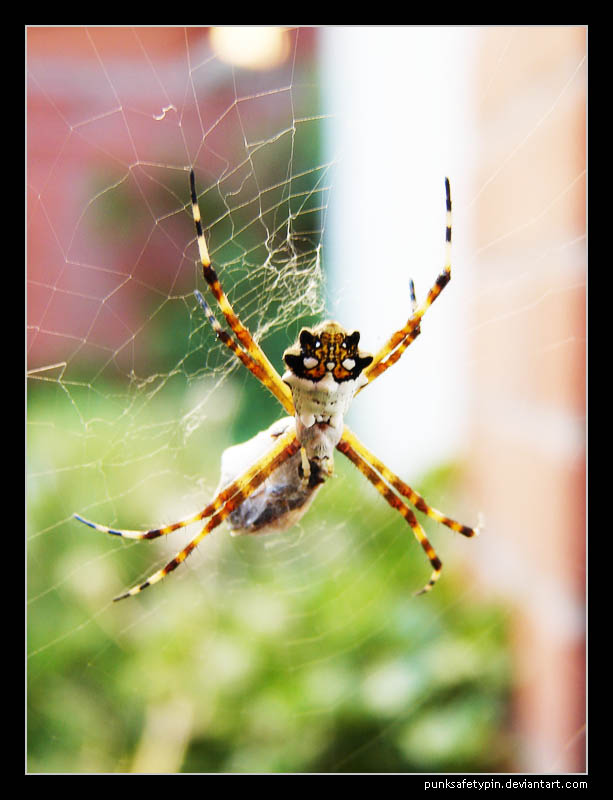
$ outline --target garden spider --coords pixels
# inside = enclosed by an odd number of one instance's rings
[[[412,311],[405,326],[394,333],[374,356],[359,349],[359,331],[349,332],[336,322],[325,321],[310,329],[303,327],[296,343],[285,351],[283,357],[287,370],[281,377],[231,307],[211,262],[202,227],[193,169],[190,173],[191,200],[200,258],[205,279],[235,337],[223,329],[199,291],[194,294],[218,338],[277,399],[289,415],[246,442],[228,449],[222,455],[220,486],[212,502],[193,516],[159,528],[143,531],[114,529],[87,520],[76,514],[78,520],[99,531],[134,539],[153,539],[199,521],[208,520],[202,529],[167,565],[114,600],[131,596],[158,582],[185,560],[204,538],[226,519],[234,535],[285,530],[298,521],[306,511],[327,478],[332,474],[334,449],[343,453],[374,486],[388,503],[401,513],[428,557],[433,571],[430,579],[418,594],[429,591],[440,577],[442,565],[416,517],[403,498],[429,517],[468,537],[478,535],[479,529],[462,525],[433,508],[364,446],[344,423],[344,417],[355,395],[396,362],[419,334],[422,317],[450,280],[451,204],[449,180],[445,179],[447,216],[445,266],[422,304],[417,306],[412,280],[410,284]]]

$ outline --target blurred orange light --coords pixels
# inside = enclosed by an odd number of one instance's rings
[[[289,52],[289,39],[287,29],[274,26],[223,26],[211,28],[210,35],[211,44],[218,57],[222,60],[237,66],[252,69],[271,69],[282,63],[286,58]]]

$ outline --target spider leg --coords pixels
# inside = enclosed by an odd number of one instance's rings
[[[385,499],[391,507],[400,512],[411,528],[416,538],[425,552],[433,569],[430,580],[416,595],[429,592],[438,580],[442,570],[442,564],[415,515],[412,511],[391,489],[382,478],[352,446],[344,435],[336,448],[343,453],[373,485]]]
[[[243,364],[246,368],[254,374],[262,383],[266,384],[267,376],[265,372],[259,363],[254,361],[250,356],[221,326],[215,317],[210,307],[202,295],[199,290],[194,290],[194,294],[213,330],[222,343],[226,345]]]
[[[391,471],[386,465],[364,446],[353,432],[345,425],[343,433],[342,440],[351,447],[379,473],[389,485],[409,500],[411,504],[424,514],[454,531],[470,538],[479,535],[480,531],[478,527],[474,528],[464,525],[454,520],[427,504],[423,497]]]
[[[404,352],[421,333],[420,324],[409,334],[402,339],[385,360],[380,360],[373,369],[372,364],[367,368],[366,373],[369,383],[398,361],[398,360]],[[410,284],[411,299],[413,314],[415,314],[417,307],[413,282],[411,279]],[[355,393],[357,394],[369,384],[365,384]]]
[[[433,572],[429,582],[418,594],[429,591],[439,578],[442,570],[442,564],[413,512],[394,492],[391,487],[404,496],[418,509],[430,517],[467,537],[471,537],[479,534],[479,528],[470,528],[457,522],[428,505],[424,499],[390,470],[363,445],[346,425],[341,440],[337,446],[338,450],[351,460],[354,464],[382,495],[389,504],[403,515],[426,554],[433,568]]]
[[[253,363],[258,365],[257,372],[250,363],[241,359],[245,365],[271,392],[279,401],[290,415],[295,414],[290,389],[283,381],[264,353],[235,313],[222,287],[215,269],[211,266],[211,261],[203,231],[196,190],[194,170],[190,170],[190,184],[192,212],[196,229],[199,252],[204,277],[217,301],[228,324]],[[237,356],[239,354],[231,347]]]
[[[375,354],[371,363],[364,371],[365,377],[371,382],[396,362],[411,343],[416,339],[420,332],[420,322],[428,309],[441,293],[451,278],[451,217],[452,211],[449,179],[445,178],[446,196],[446,230],[445,234],[446,250],[445,265],[422,304],[416,308],[413,290],[412,294],[412,313],[405,326],[394,333],[383,347]]]
[[[158,582],[175,569],[187,558],[205,537],[217,527],[253,493],[257,487],[261,485],[271,473],[299,450],[300,445],[295,436],[295,432],[291,431],[279,439],[276,446],[262,459],[235,482],[240,487],[225,502],[218,511],[211,516],[207,523],[197,535],[161,569],[151,575],[148,579],[115,598],[115,601],[140,593],[144,589]],[[227,490],[223,490],[212,505],[219,507],[218,497],[227,495]]]
[[[165,526],[145,531],[139,531],[123,529],[114,529],[86,519],[77,514],[73,516],[81,522],[98,531],[130,539],[144,540],[153,539],[169,534],[177,530],[211,516],[229,500],[234,500],[235,495],[240,495],[249,484],[258,479],[253,488],[257,487],[275,468],[287,458],[286,451],[295,434],[291,433],[278,440],[268,453],[254,464],[240,476],[219,492],[212,502],[199,512],[189,517]],[[282,456],[281,461],[275,461]],[[269,468],[272,462],[274,466]]]

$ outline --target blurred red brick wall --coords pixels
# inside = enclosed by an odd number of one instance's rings
[[[215,63],[208,28],[133,27],[50,27],[27,28],[27,270],[28,368],[35,370],[47,368],[49,364],[103,361],[123,351],[134,330],[140,329],[144,303],[141,271],[146,271],[146,284],[163,294],[182,290],[167,283],[180,241],[190,229],[179,213],[167,218],[170,208],[164,192],[154,196],[150,178],[139,167],[167,163],[165,182],[175,189],[172,179],[202,154],[204,129],[211,149],[224,155],[235,145],[229,134],[233,118],[229,113],[237,93],[231,67],[215,66],[205,76],[202,64]],[[246,71],[241,86],[246,95],[266,97],[267,79],[283,87],[297,65],[314,57],[317,29],[292,30],[293,51],[278,71]],[[106,239],[96,230],[101,212],[88,213],[99,192],[121,182],[133,218],[130,232],[120,231]],[[250,104],[248,113],[252,119],[266,115],[275,120],[275,101]],[[244,144],[239,126],[234,124],[237,152],[227,157],[243,157]],[[198,88],[197,103],[192,94],[191,80]],[[133,208],[143,208],[140,218]],[[229,119],[225,126],[215,121]],[[182,272],[191,279],[190,269]]]
[[[484,502],[486,528],[481,571],[511,604],[516,686],[512,724],[518,745],[513,768],[533,772],[569,772],[585,770],[585,457],[584,434],[585,396],[585,184],[586,30],[578,27],[485,28],[481,34],[476,75],[478,150],[475,175],[475,298],[472,458],[470,491]]]

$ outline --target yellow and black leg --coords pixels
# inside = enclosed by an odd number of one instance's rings
[[[198,513],[181,521],[147,531],[136,531],[121,529],[115,529],[89,521],[75,514],[76,519],[99,531],[132,539],[153,539],[167,534],[208,517],[209,521],[196,537],[164,567],[146,580],[115,599],[118,600],[138,593],[148,586],[158,582],[185,560],[205,536],[213,530],[235,510],[282,464],[301,449],[294,431],[290,431],[279,439],[267,454],[258,461],[241,476],[221,491],[211,503]]]
[[[413,489],[390,470],[386,465],[364,446],[354,433],[346,425],[342,437],[342,442],[344,442],[354,450],[383,477],[385,481],[397,491],[408,499],[413,506],[432,519],[469,538],[479,535],[480,531],[478,527],[470,527],[456,521],[429,505],[420,494]]]
[[[203,231],[196,190],[194,173],[191,169],[190,176],[190,184],[192,212],[196,229],[199,252],[204,277],[212,292],[228,324],[236,336],[244,352],[251,358],[249,362],[244,361],[235,349],[230,347],[252,373],[268,388],[290,415],[295,414],[290,389],[283,381],[249,331],[242,323],[234,311],[222,287],[217,274],[212,265]],[[218,324],[215,329],[218,336],[221,329]]]
[[[400,512],[412,530],[417,540],[421,545],[429,560],[433,570],[430,580],[417,594],[422,594],[431,590],[439,578],[442,570],[442,564],[415,515],[409,507],[392,490],[383,479],[351,445],[344,435],[336,448],[345,455],[373,485],[388,503],[393,508]]]
[[[404,327],[395,332],[381,349],[374,355],[373,362],[363,371],[370,383],[396,362],[412,342],[416,339],[420,332],[420,323],[422,318],[449,282],[451,277],[451,233],[452,213],[449,178],[445,178],[445,184],[446,194],[445,263],[444,267],[422,304],[416,308],[413,289],[411,293],[412,297],[412,313]]]

